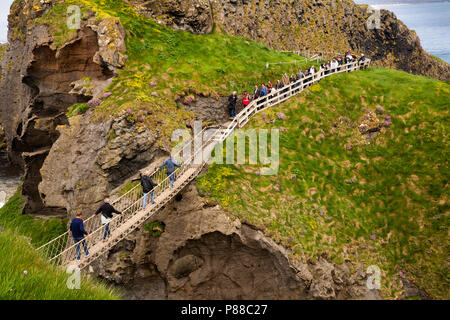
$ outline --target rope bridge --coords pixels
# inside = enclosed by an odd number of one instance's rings
[[[267,95],[254,100],[246,107],[230,122],[218,128],[213,128],[212,134],[206,134],[206,128],[184,144],[178,153],[172,155],[176,159],[181,159],[181,155],[193,155],[171,174],[177,176],[174,187],[170,188],[170,177],[166,175],[166,169],[158,169],[150,176],[158,185],[154,189],[154,204],[149,203],[143,209],[143,191],[139,184],[111,203],[117,209],[123,214],[114,216],[109,224],[110,236],[104,240],[103,238],[105,227],[101,225],[101,220],[97,215],[93,215],[84,221],[85,228],[90,234],[86,239],[90,255],[77,262],[76,245],[73,241],[70,230],[35,250],[44,256],[56,265],[65,266],[75,264],[82,270],[143,224],[179,193],[186,185],[196,178],[209,159],[216,144],[221,143],[231,135],[236,127],[241,128],[256,114],[265,109],[283,102],[326,77],[336,73],[350,72],[365,68],[370,65],[370,59],[361,62],[352,62],[327,71],[319,71],[312,75],[306,76],[278,90],[273,90]],[[193,141],[202,141],[201,148],[195,147]],[[201,158],[201,163],[196,163],[192,160]]]

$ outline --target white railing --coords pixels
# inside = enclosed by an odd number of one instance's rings
[[[350,72],[364,68],[370,65],[370,59],[367,59],[363,62],[356,61],[345,64],[332,69],[317,71],[315,74],[306,76],[279,89],[278,90],[274,89],[267,95],[254,100],[238,114],[224,131],[223,135],[217,140],[222,141],[226,139],[236,127],[243,127],[250,119],[253,115],[267,108],[278,104],[301,92],[306,88],[318,82],[322,79],[334,74]]]
[[[211,148],[205,156],[204,151],[207,147],[214,147],[217,143],[221,143],[233,132],[236,127],[242,127],[257,113],[267,108],[278,104],[301,92],[306,88],[333,74],[356,71],[370,65],[371,60],[367,59],[363,62],[351,62],[333,69],[320,71],[304,77],[277,90],[273,90],[267,95],[254,100],[238,114],[225,129],[218,129],[215,134],[211,135],[204,141],[205,128],[184,144],[182,148],[172,156],[176,159],[181,159],[181,154],[185,155],[188,150],[191,155],[172,175],[177,175],[179,179],[190,169],[189,177],[185,177],[181,180],[186,182],[197,175],[209,159]],[[147,200],[147,207],[143,212],[143,193],[139,184],[112,203],[123,214],[114,216],[109,225],[111,235],[138,214],[144,212],[138,221],[125,230],[120,230],[121,236],[127,235],[160,209],[178,190],[173,191],[170,187],[170,176],[167,176],[166,171],[158,168],[151,176],[158,185],[153,189],[155,204],[149,204],[150,194]],[[54,263],[60,265],[64,265],[76,259],[76,245],[71,240],[69,231],[36,249]],[[104,227],[98,218],[94,215],[84,221],[85,228],[90,234],[86,240],[90,247],[103,243],[104,249],[113,245],[113,240],[103,241]],[[195,148],[195,143],[200,137],[202,142],[202,148]],[[201,156],[202,158],[201,164],[196,164],[194,160]],[[80,243],[80,250],[83,251],[83,245]]]

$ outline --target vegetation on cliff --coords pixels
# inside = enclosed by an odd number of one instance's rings
[[[2,271],[0,274],[0,300],[103,300],[118,299],[118,294],[97,281],[81,277],[80,290],[67,288],[66,283],[70,275],[65,272],[65,270],[52,266],[44,259],[38,255],[25,237],[9,230],[0,233],[0,268]]]
[[[47,242],[61,234],[66,230],[67,221],[55,218],[41,219],[28,215],[23,215],[22,211],[25,200],[19,189],[0,210],[0,226],[11,230],[19,234],[21,234],[30,238],[33,245],[37,247]]]
[[[280,133],[280,170],[275,176],[261,176],[261,167],[249,165],[212,165],[207,174],[199,178],[197,184],[200,192],[225,207],[232,215],[260,228],[268,235],[293,251],[295,257],[303,261],[316,260],[322,253],[338,263],[348,260],[379,266],[382,272],[382,292],[385,298],[400,298],[402,291],[401,279],[410,279],[431,296],[437,298],[449,298],[447,257],[449,252],[448,231],[448,182],[449,178],[448,103],[450,96],[450,84],[389,69],[373,69],[328,77],[286,103],[267,110],[253,119],[246,128],[283,128]],[[373,133],[364,130],[364,125],[373,128]],[[276,116],[281,112],[285,114],[285,118]]]
[[[98,282],[84,277],[81,278],[81,290],[71,290],[65,285],[69,275],[64,270],[51,265],[47,260],[36,253],[35,248],[57,236],[66,230],[67,221],[53,218],[43,219],[21,214],[24,200],[19,191],[0,209],[0,227],[0,258],[0,300],[8,299],[57,300],[65,299],[70,300],[93,300],[115,299],[119,297],[117,293]]]
[[[283,128],[281,133],[280,170],[277,176],[261,176],[259,167],[247,165],[213,165],[207,174],[197,180],[200,191],[244,221],[257,226],[274,239],[293,250],[295,259],[315,260],[323,253],[336,262],[347,260],[378,265],[382,271],[382,291],[385,297],[396,298],[401,294],[401,278],[409,278],[434,298],[448,298],[447,272],[448,233],[448,140],[448,104],[450,89],[448,84],[399,72],[379,69],[328,78],[293,100],[257,116],[249,126],[261,128]],[[74,3],[82,8],[83,23],[94,16],[98,21],[117,17],[126,30],[127,64],[101,96],[86,104],[78,104],[69,109],[68,116],[83,113],[89,108],[95,109],[95,118],[99,121],[124,112],[131,118],[161,134],[160,143],[165,143],[174,129],[182,126],[194,116],[181,108],[177,101],[191,101],[198,96],[219,98],[233,90],[252,90],[252,85],[276,79],[285,71],[293,71],[293,65],[278,65],[265,69],[266,62],[290,61],[299,58],[291,54],[276,52],[248,39],[220,34],[196,35],[183,31],[175,31],[144,17],[125,1],[113,0],[67,0],[59,3],[34,22],[48,25],[56,47],[60,48],[77,36],[77,32],[66,30],[67,8]],[[65,229],[65,222],[51,220],[39,220],[19,214],[23,199],[17,193],[0,212],[0,225],[8,229],[0,235],[0,268],[9,269],[0,283],[0,298],[113,298],[117,296],[101,286],[87,282],[92,290],[70,291],[65,288],[66,275],[47,264],[37,256],[27,240],[19,235],[30,237],[31,244],[39,245]],[[361,124],[375,131],[362,134]],[[20,255],[12,255],[14,246],[22,249]],[[276,116],[282,111],[287,118]],[[155,232],[154,226],[150,225],[148,231]],[[109,138],[114,139],[115,134],[112,130]],[[330,38],[320,38],[327,43]]]
[[[69,0],[56,5],[36,22],[48,25],[57,47],[62,46],[77,35],[66,31],[67,8],[74,4],[80,6],[84,21],[94,14],[98,20],[114,17],[119,19],[126,31],[126,43],[128,60],[125,67],[113,81],[112,85],[105,90],[105,96],[101,96],[94,104],[98,121],[122,112],[142,123],[161,132],[163,137],[167,137],[182,124],[188,122],[194,116],[177,105],[178,100],[193,101],[198,95],[217,98],[234,90],[241,92],[245,89],[252,93],[254,84],[259,84],[269,78],[274,78],[289,70],[293,65],[280,64],[265,68],[267,62],[294,61],[302,58],[292,54],[273,51],[263,45],[246,38],[228,36],[221,34],[195,35],[185,31],[175,31],[157,23],[151,18],[145,18],[131,5],[124,1],[102,0],[87,1],[81,0]],[[87,105],[76,105],[71,110],[70,115],[76,110],[85,110]],[[298,67],[306,67],[306,61],[296,63]]]

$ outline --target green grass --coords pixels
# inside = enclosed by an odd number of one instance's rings
[[[260,176],[254,173],[261,168],[254,166],[211,166],[207,175],[198,179],[198,186],[201,193],[218,202],[236,216],[263,229],[265,233],[292,250],[300,260],[315,259],[324,252],[337,263],[348,259],[381,266],[383,272],[382,291],[385,297],[398,297],[401,291],[398,274],[400,270],[431,295],[438,298],[449,298],[447,257],[448,253],[448,128],[449,84],[392,70],[376,69],[371,71],[334,76],[323,81],[295,99],[256,117],[249,125],[258,128],[285,127],[280,136],[280,170],[277,176]],[[95,108],[95,118],[100,121],[127,110],[130,118],[139,119],[137,126],[147,126],[160,133],[159,143],[167,143],[171,133],[194,116],[175,102],[181,97],[199,95],[214,97],[228,94],[232,91],[252,91],[253,85],[279,78],[283,72],[294,72],[294,64],[278,65],[265,69],[266,62],[293,61],[297,56],[273,51],[262,45],[245,38],[236,38],[221,34],[195,35],[182,31],[174,31],[140,15],[122,0],[66,0],[36,22],[49,25],[57,46],[61,46],[76,35],[65,29],[67,5],[80,4],[84,19],[91,8],[99,19],[118,17],[127,31],[126,40],[128,63],[106,91],[114,93]],[[358,121],[367,110],[374,110],[377,104],[383,105],[393,122],[370,145],[363,144],[356,128]],[[279,110],[287,114],[287,120],[278,120],[275,115]],[[356,182],[346,183],[353,178]]]
[[[71,290],[67,288],[66,281],[70,275],[65,273],[64,270],[49,264],[47,260],[36,253],[35,248],[54,238],[66,230],[67,221],[53,218],[43,219],[21,214],[24,200],[19,191],[0,209],[0,226],[5,229],[0,235],[0,300],[45,300],[64,299],[89,300],[120,299],[119,293],[110,289],[104,284],[98,281],[82,276],[80,290]]]
[[[140,185],[140,181],[135,181],[131,182],[127,184],[123,187],[122,188],[119,193],[121,194],[119,195],[123,195],[125,194],[132,189],[138,185]]]
[[[398,298],[402,291],[399,276],[399,270],[432,297],[448,299],[450,291],[448,261],[449,244],[448,235],[449,220],[448,213],[449,150],[448,135],[450,86],[443,82],[388,69],[372,69],[348,74],[335,75],[322,81],[288,102],[257,115],[246,128],[285,128],[280,134],[280,169],[276,176],[263,176],[256,174],[262,168],[257,165],[212,165],[207,174],[197,179],[197,185],[201,194],[221,204],[230,214],[258,227],[281,244],[292,249],[296,257],[304,261],[317,259],[322,252],[339,264],[348,259],[352,261],[378,265],[382,271],[382,292],[385,298]],[[392,125],[383,128],[380,134],[368,144],[364,143],[357,128],[362,116],[369,111],[375,111],[378,104],[386,110],[378,114],[378,118],[389,115],[392,119]],[[276,112],[286,113],[286,120],[278,120]]]
[[[151,236],[154,237],[158,237],[163,233],[165,229],[165,225],[163,223],[156,221],[149,223],[144,226],[144,230],[145,230],[150,233]]]
[[[63,270],[50,265],[47,261],[37,255],[34,249],[26,238],[10,230],[0,233],[0,275],[0,300],[104,300],[119,299],[117,293],[106,287],[103,283],[82,276],[79,290],[73,289],[68,289],[66,283],[70,275]]]
[[[67,117],[69,118],[75,115],[81,114],[85,113],[88,109],[88,107],[86,103],[77,103],[79,104],[75,104],[68,108]]]
[[[30,238],[33,245],[38,247],[63,233],[67,230],[67,219],[48,218],[48,219],[37,218],[30,215],[23,215],[22,210],[24,203],[24,199],[19,189],[0,210],[0,226]]]
[[[216,33],[207,35],[195,35],[185,31],[174,31],[138,14],[133,7],[121,0],[69,0],[57,5],[46,15],[37,22],[49,25],[57,46],[61,46],[75,35],[64,31],[66,24],[66,10],[69,5],[76,4],[80,6],[82,14],[86,18],[89,9],[94,11],[98,19],[119,18],[127,32],[126,43],[128,60],[126,66],[114,80],[112,85],[104,91],[114,93],[96,108],[95,118],[99,121],[128,110],[131,118],[140,119],[138,126],[146,126],[160,132],[161,137],[160,142],[168,143],[171,133],[191,119],[195,115],[186,111],[176,102],[180,97],[200,95],[214,97],[231,94],[232,90],[253,92],[254,85],[270,79],[274,81],[286,71],[292,73],[299,67],[305,67],[306,63],[276,65],[266,69],[266,62],[294,61],[302,58],[292,54],[273,51],[265,46],[245,38],[238,38]]]

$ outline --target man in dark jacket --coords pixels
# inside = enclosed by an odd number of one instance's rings
[[[89,235],[84,228],[84,224],[82,218],[82,214],[78,213],[75,218],[72,219],[70,226],[70,230],[72,233],[73,239],[76,245],[76,248],[77,260],[80,260],[81,256],[80,247],[80,242],[84,243],[83,244],[84,251],[87,257],[88,255],[89,257],[89,252],[87,246],[86,240],[84,238],[85,234],[88,238],[90,236]]]
[[[233,118],[236,116],[236,112],[237,96],[237,92],[235,91],[229,96],[228,101],[228,106],[230,113],[230,117]]]
[[[174,183],[176,179],[176,173],[174,173],[175,169],[175,167],[180,167],[180,165],[176,163],[176,161],[171,157],[165,161],[159,168],[163,168],[165,165],[167,168],[166,173],[170,180],[170,185],[173,189],[174,186]]]
[[[150,192],[151,198],[151,203],[154,204],[154,193],[153,189],[158,185],[154,183],[150,176],[150,172],[146,171],[141,177],[141,187],[142,185],[144,195],[143,200],[143,206],[144,210],[146,208],[147,200],[148,193]]]
[[[361,54],[361,56],[358,60],[359,65],[360,64],[364,62],[365,62],[366,58],[365,58],[364,54]]]
[[[111,201],[107,198],[106,198],[103,205],[95,212],[96,215],[100,213],[101,212],[102,213],[101,218],[102,225],[106,226],[105,227],[105,230],[103,239],[107,239],[105,238],[110,235],[110,232],[109,225],[113,217],[113,213],[120,214],[122,213],[118,211],[109,203]]]

